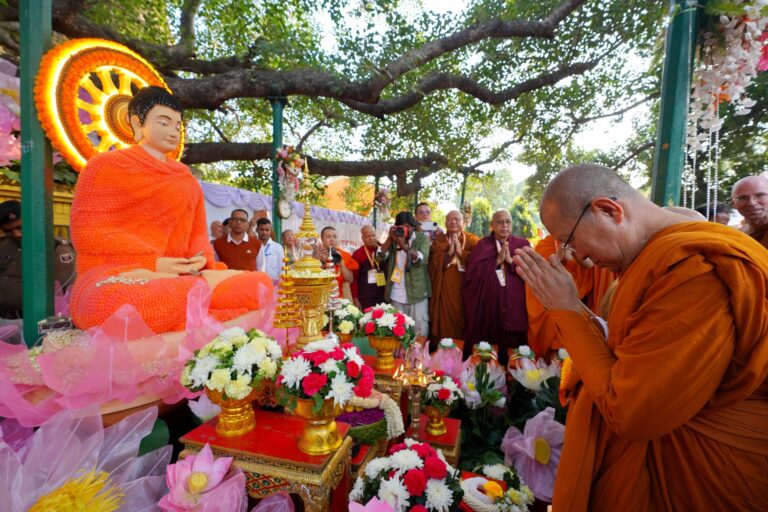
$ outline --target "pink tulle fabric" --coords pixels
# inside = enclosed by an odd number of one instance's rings
[[[451,348],[438,348],[436,352],[431,356],[428,367],[432,370],[441,370],[447,375],[457,379],[461,376],[464,366],[462,358],[462,352],[458,347],[454,346]]]
[[[53,491],[69,480],[91,470],[108,472],[110,484],[116,485],[125,496],[120,510],[143,511],[156,510],[156,503],[166,491],[164,470],[170,461],[172,447],[168,446],[138,457],[140,441],[151,431],[157,416],[157,407],[152,407],[131,415],[107,429],[103,429],[99,407],[93,406],[85,409],[61,411],[46,421],[25,443],[23,457],[0,440],[0,502],[5,512],[24,512],[41,497]]]
[[[250,512],[295,512],[295,507],[289,495],[285,493],[277,493],[261,500]]]
[[[194,352],[226,328],[237,326],[247,329],[258,328],[274,336],[280,344],[285,344],[285,330],[272,329],[274,296],[260,296],[260,303],[268,306],[223,324],[210,317],[208,313],[212,293],[208,285],[201,280],[188,294],[186,332],[158,335],[151,330],[132,306],[124,305],[100,326],[88,330],[83,342],[69,345],[54,351],[45,351],[37,357],[37,371],[26,347],[0,342],[0,416],[15,418],[24,426],[37,426],[62,409],[76,409],[92,404],[113,404],[112,409],[120,409],[116,402],[127,404],[143,397],[149,397],[145,402],[161,399],[167,403],[174,403],[183,398],[193,398],[199,394],[190,392],[178,382],[184,364]],[[295,341],[297,328],[290,334]],[[271,294],[270,290],[263,288],[263,294]]]

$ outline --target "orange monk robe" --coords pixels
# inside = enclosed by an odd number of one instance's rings
[[[552,350],[556,350],[563,347],[562,341],[558,336],[556,327],[552,319],[541,303],[527,286],[526,289],[526,305],[528,317],[528,343],[537,356],[544,357]],[[578,289],[580,299],[594,312],[599,313],[598,309],[605,293],[615,279],[615,273],[607,269],[598,267],[586,268],[574,261],[565,262],[565,267],[571,274]],[[536,244],[535,251],[545,258],[556,253],[556,240],[549,235]]]
[[[188,293],[203,277],[187,276],[151,280],[145,283],[120,281],[118,274],[135,269],[155,270],[157,257],[189,258],[200,253],[208,260],[207,268],[215,268],[214,254],[208,238],[202,188],[185,165],[174,161],[162,162],[152,157],[140,145],[94,156],[79,177],[71,213],[71,230],[73,243],[77,251],[77,279],[73,288],[71,303],[72,316],[77,326],[84,329],[100,325],[125,303],[135,307],[149,327],[158,333],[183,330],[185,326]],[[227,320],[259,308],[259,296],[271,296],[272,285],[269,276],[260,272],[248,272],[225,280],[214,289],[209,311],[217,320]]]
[[[359,266],[358,262],[354,259],[350,253],[339,248],[335,250],[340,254],[347,269],[351,271],[353,275],[356,275]],[[339,290],[339,295],[343,297],[343,285],[346,281],[340,270],[340,265],[335,265],[335,271],[337,275],[336,279],[337,279]],[[353,286],[352,282],[349,286]],[[353,293],[351,289],[349,293]]]
[[[667,227],[654,235],[619,280],[608,321],[610,334],[607,344],[584,314],[561,311],[551,313],[581,380],[571,400],[563,450],[555,484],[553,509],[559,511],[745,511],[768,510],[768,257],[760,244],[740,232],[715,223],[693,222]]]
[[[451,264],[452,258],[448,257],[449,244],[447,234],[441,233],[436,235],[430,250],[428,270],[432,286],[432,296],[429,302],[430,331],[433,340],[438,341],[444,338],[462,338],[465,327],[465,314],[463,300],[461,292],[465,273],[459,270],[457,263]],[[463,230],[460,241],[465,240],[463,250],[460,256],[462,265],[466,267],[471,251],[479,241],[478,237]]]

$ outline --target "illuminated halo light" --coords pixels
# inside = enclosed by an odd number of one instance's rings
[[[34,90],[37,109],[41,124],[52,144],[77,171],[81,171],[89,159],[99,153],[136,144],[127,116],[127,104],[140,88],[151,85],[160,86],[170,90],[158,72],[143,58],[123,45],[107,40],[89,38],[71,40],[55,47],[43,57]],[[168,156],[178,160],[183,152],[184,134],[182,127],[179,148]]]

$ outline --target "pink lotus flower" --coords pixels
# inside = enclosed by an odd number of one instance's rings
[[[349,503],[349,512],[393,512],[393,510],[389,504],[384,501],[380,501],[377,497],[373,497],[366,505],[362,505],[358,503],[354,502]]]
[[[163,511],[178,512],[207,509],[206,504],[212,505],[209,510],[214,510],[214,503],[217,510],[245,510],[247,503],[245,495],[245,479],[243,473],[238,469],[225,481],[226,476],[232,464],[233,458],[225,457],[214,459],[210,446],[206,444],[202,451],[196,455],[190,456],[167,467],[166,480],[170,492],[159,501],[158,505]]]
[[[505,455],[505,465],[514,465],[517,472],[534,493],[535,497],[543,501],[551,502],[554,483],[563,443],[564,426],[558,422],[554,420],[554,409],[549,407],[526,422],[523,433],[513,426],[508,429],[502,441],[501,448]]]

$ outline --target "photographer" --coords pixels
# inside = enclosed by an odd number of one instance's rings
[[[333,259],[334,267],[336,273],[339,286],[339,292],[340,296],[351,298],[351,291],[346,296],[344,293],[344,282],[351,284],[354,282],[354,275],[359,266],[349,253],[338,248],[338,238],[336,229],[330,226],[327,226],[321,230],[321,237],[322,247],[319,253],[320,259],[323,266],[327,263],[329,256]]]
[[[379,249],[377,256],[381,261],[386,261],[386,269],[387,279],[385,293],[385,298],[400,311],[414,319],[417,333],[424,336],[428,335],[428,299],[431,294],[431,285],[428,273],[428,263],[430,247],[430,241],[420,228],[415,218],[410,212],[405,211],[397,214],[394,225],[390,230],[388,238]]]

